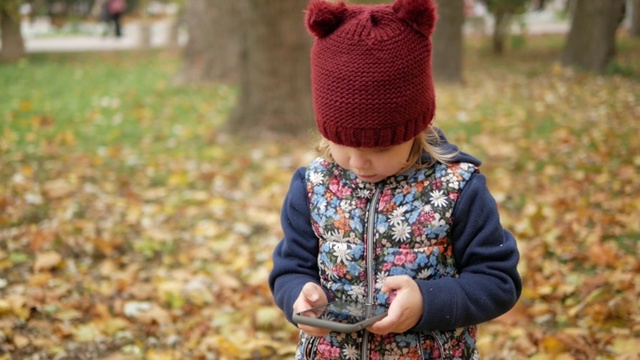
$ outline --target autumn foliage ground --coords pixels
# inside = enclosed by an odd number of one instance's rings
[[[313,157],[309,137],[246,142],[218,131],[234,101],[235,88],[222,86],[177,87],[170,84],[181,54],[163,51],[144,53],[57,54],[33,55],[18,64],[0,66],[0,325],[0,359],[210,359],[291,358],[297,333],[272,304],[267,284],[271,251],[280,237],[279,208],[293,170]],[[640,234],[640,41],[622,38],[618,60],[607,76],[596,76],[563,69],[556,62],[561,44],[560,38],[533,38],[501,59],[490,56],[481,43],[472,43],[466,53],[465,86],[438,85],[438,123],[457,144],[486,161],[482,168],[500,205],[503,223],[519,238],[524,289],[520,302],[511,313],[480,327],[479,344],[485,359],[637,359],[640,355],[640,262],[638,258]]]

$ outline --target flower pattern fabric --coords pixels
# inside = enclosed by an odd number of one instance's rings
[[[361,181],[354,174],[319,157],[308,167],[306,178],[311,210],[312,226],[319,240],[318,262],[322,286],[328,290],[334,299],[366,302],[369,276],[373,277],[374,302],[388,306],[392,300],[380,291],[385,277],[397,275],[407,275],[416,279],[427,280],[457,276],[450,235],[453,209],[460,192],[477,168],[469,163],[440,164],[426,169],[413,169],[376,184]],[[375,335],[364,331],[347,334],[334,332],[322,338],[309,337],[301,333],[297,359],[361,359],[363,337],[368,336],[369,359],[467,359],[478,357],[475,348],[476,330],[474,326],[450,331],[410,332],[401,334]],[[373,274],[367,274],[367,229],[373,226]],[[373,206],[374,214],[370,214],[375,193],[378,200]]]

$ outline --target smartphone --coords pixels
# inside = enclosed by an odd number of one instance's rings
[[[387,315],[387,308],[382,306],[373,304],[369,305],[360,303],[339,301],[335,301],[328,304],[297,313],[293,314],[293,321],[299,324],[303,324],[318,327],[326,328],[334,331],[346,333],[358,331],[363,329],[381,319]]]

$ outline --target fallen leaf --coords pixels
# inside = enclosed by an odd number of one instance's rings
[[[55,251],[48,251],[50,252],[41,253],[37,254],[34,263],[33,268],[35,272],[42,271],[47,271],[57,267],[62,261],[62,255]]]
[[[61,199],[70,196],[76,190],[67,180],[63,179],[57,179],[46,182],[43,186],[43,192],[45,197],[51,200]]]
[[[31,341],[29,337],[23,335],[16,334],[13,338],[13,343],[18,349],[22,349],[30,345]]]

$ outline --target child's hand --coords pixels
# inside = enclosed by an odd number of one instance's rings
[[[387,316],[379,321],[366,328],[373,333],[384,335],[390,333],[402,333],[410,329],[418,323],[423,313],[423,297],[417,284],[411,277],[404,275],[399,276],[391,276],[386,279],[382,288],[383,293],[396,292],[390,296],[395,296],[392,300]]]
[[[321,287],[314,283],[310,282],[305,284],[298,298],[294,303],[293,308],[294,313],[296,313],[310,309],[319,306],[327,304],[328,302],[327,296]],[[307,334],[311,336],[323,336],[331,332],[328,329],[299,324],[298,327]]]

